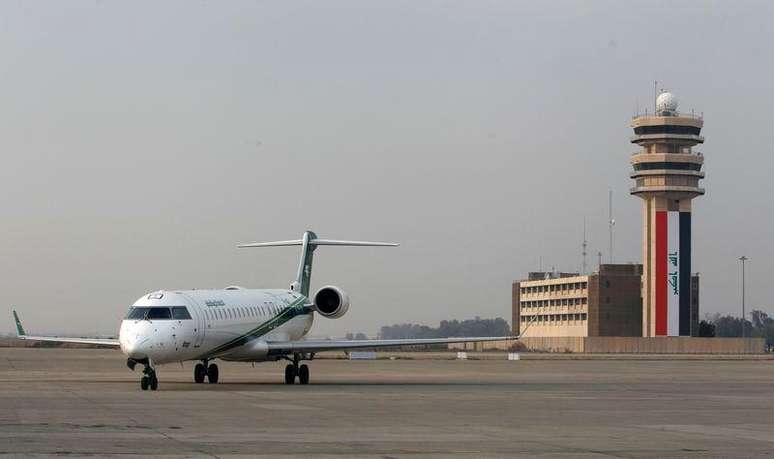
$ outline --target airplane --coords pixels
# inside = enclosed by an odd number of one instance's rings
[[[316,353],[334,350],[376,349],[402,346],[514,340],[519,336],[418,339],[325,340],[304,338],[312,328],[315,314],[327,319],[338,319],[344,316],[350,307],[349,295],[337,286],[325,285],[309,296],[314,251],[320,246],[398,246],[394,243],[319,239],[313,231],[306,231],[299,240],[242,244],[239,248],[301,246],[301,254],[296,277],[288,289],[248,289],[232,285],[223,289],[179,290],[159,290],[144,295],[134,303],[121,323],[118,339],[78,338],[27,335],[15,310],[13,312],[18,338],[25,340],[94,344],[118,348],[127,356],[127,367],[133,371],[138,364],[144,366],[139,386],[144,390],[158,390],[159,381],[156,369],[160,365],[188,361],[198,361],[194,368],[194,382],[216,384],[219,380],[219,369],[214,360],[252,362],[287,360],[284,383],[294,385],[296,378],[302,386],[310,382],[309,367],[301,361],[311,361]]]

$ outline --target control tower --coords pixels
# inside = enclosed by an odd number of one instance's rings
[[[631,125],[635,134],[630,141],[643,148],[631,157],[633,171],[630,175],[636,182],[630,193],[642,199],[643,232],[642,249],[643,277],[642,281],[643,337],[674,336],[691,336],[691,297],[692,293],[691,264],[691,199],[706,193],[699,185],[699,180],[704,178],[702,154],[691,149],[705,140],[700,134],[703,124],[703,117],[677,112],[678,100],[672,93],[663,92],[657,97],[655,115],[634,116]]]

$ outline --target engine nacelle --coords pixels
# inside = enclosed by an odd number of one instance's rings
[[[348,310],[350,302],[348,294],[339,288],[334,286],[324,286],[317,291],[313,298],[313,305],[315,310],[324,317],[334,319],[342,317]]]

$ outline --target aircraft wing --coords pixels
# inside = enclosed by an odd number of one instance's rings
[[[91,344],[102,345],[114,347],[119,347],[121,343],[116,339],[83,338],[47,336],[35,336],[27,335],[21,323],[16,311],[14,309],[13,314],[18,338],[23,340],[42,341],[68,343]]]
[[[460,343],[469,343],[514,340],[518,339],[518,336],[506,336],[502,337],[470,337],[419,339],[356,340],[304,340],[280,342],[268,342],[269,355],[285,355],[297,352],[304,353],[338,350],[373,349],[403,346]]]

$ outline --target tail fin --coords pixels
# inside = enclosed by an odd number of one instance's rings
[[[15,322],[17,334],[18,337],[22,337],[27,335],[21,323],[17,313],[16,310],[13,310],[13,314]]]
[[[302,246],[302,251],[297,274],[296,279],[291,286],[292,290],[297,291],[305,296],[309,297],[309,289],[312,269],[313,253],[317,246],[327,245],[334,246],[396,246],[400,245],[396,243],[355,241],[318,239],[316,234],[311,231],[306,231],[300,240],[295,240],[255,243],[239,245],[240,248],[272,247],[281,246],[294,246],[298,245]]]

